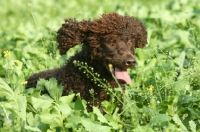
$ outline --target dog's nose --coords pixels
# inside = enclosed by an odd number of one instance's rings
[[[125,65],[130,68],[134,66],[136,62],[135,58],[131,57],[128,57],[125,61]]]

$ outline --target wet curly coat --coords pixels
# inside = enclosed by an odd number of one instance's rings
[[[107,14],[103,14],[101,18],[92,20],[83,20],[79,22],[75,19],[66,19],[64,23],[57,33],[58,48],[61,55],[65,54],[71,48],[78,44],[82,44],[82,49],[69,59],[65,65],[59,68],[41,72],[33,75],[28,78],[27,88],[35,87],[39,78],[50,79],[48,78],[54,77],[64,86],[63,95],[67,95],[71,90],[75,93],[80,93],[80,96],[88,102],[88,106],[87,107],[88,111],[92,110],[92,105],[101,107],[101,102],[105,100],[109,100],[109,95],[105,93],[105,89],[98,86],[92,81],[86,77],[82,70],[75,66],[74,67],[73,61],[76,60],[83,62],[87,62],[89,66],[93,67],[95,72],[100,74],[100,78],[106,79],[110,86],[114,88],[118,86],[117,85],[111,74],[111,73],[107,65],[112,63],[113,67],[113,73],[115,67],[120,71],[125,71],[126,73],[127,68],[134,68],[136,61],[134,57],[134,49],[144,47],[147,43],[147,33],[145,28],[143,24],[139,21],[129,16],[122,16],[116,13],[109,13]],[[95,95],[95,101],[93,102],[93,99],[89,91],[90,89],[94,89]],[[127,83],[123,78],[118,80],[122,83]],[[90,103],[92,102],[95,104]]]

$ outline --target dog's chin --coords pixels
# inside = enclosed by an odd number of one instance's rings
[[[127,71],[127,69],[122,69],[112,65],[110,68],[109,64],[105,66],[109,69],[111,69],[108,71],[112,72],[120,84],[130,84],[131,83],[131,79]]]

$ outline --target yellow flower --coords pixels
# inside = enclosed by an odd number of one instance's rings
[[[112,69],[113,68],[112,64],[108,64],[109,69]]]
[[[23,84],[24,85],[25,85],[29,82],[25,81],[21,83]]]
[[[146,89],[149,91],[153,91],[154,87],[155,86],[151,85]]]
[[[22,62],[18,60],[13,61],[19,65],[23,63]]]
[[[7,50],[2,53],[4,53],[4,57],[7,58],[9,58],[11,56],[11,52]]]

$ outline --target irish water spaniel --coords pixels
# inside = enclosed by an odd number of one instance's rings
[[[117,83],[111,74],[112,71],[116,78],[121,84],[121,85],[131,83],[131,80],[126,69],[135,67],[136,61],[134,55],[134,49],[144,47],[147,43],[147,33],[144,25],[139,21],[129,16],[123,16],[116,13],[110,13],[108,14],[103,14],[101,18],[92,20],[83,20],[79,22],[75,19],[66,19],[64,23],[57,33],[58,48],[61,55],[65,54],[71,48],[78,44],[82,44],[82,49],[69,59],[65,65],[59,68],[51,70],[41,72],[33,75],[28,78],[27,88],[35,87],[39,78],[50,79],[48,78],[54,77],[64,86],[63,95],[67,95],[71,90],[75,93],[80,93],[81,98],[87,101],[88,105],[87,106],[88,111],[92,110],[92,105],[96,106],[101,107],[101,102],[105,100],[109,100],[109,95],[106,93],[105,88],[103,88],[94,83],[92,80],[87,78],[83,71],[73,64],[74,60],[85,62],[95,70],[93,71],[97,73],[101,76],[98,78],[106,79],[109,84],[112,88],[118,87]],[[108,64],[112,64],[113,68],[111,72],[109,69]],[[90,92],[91,89],[93,89],[95,93],[93,98]]]

